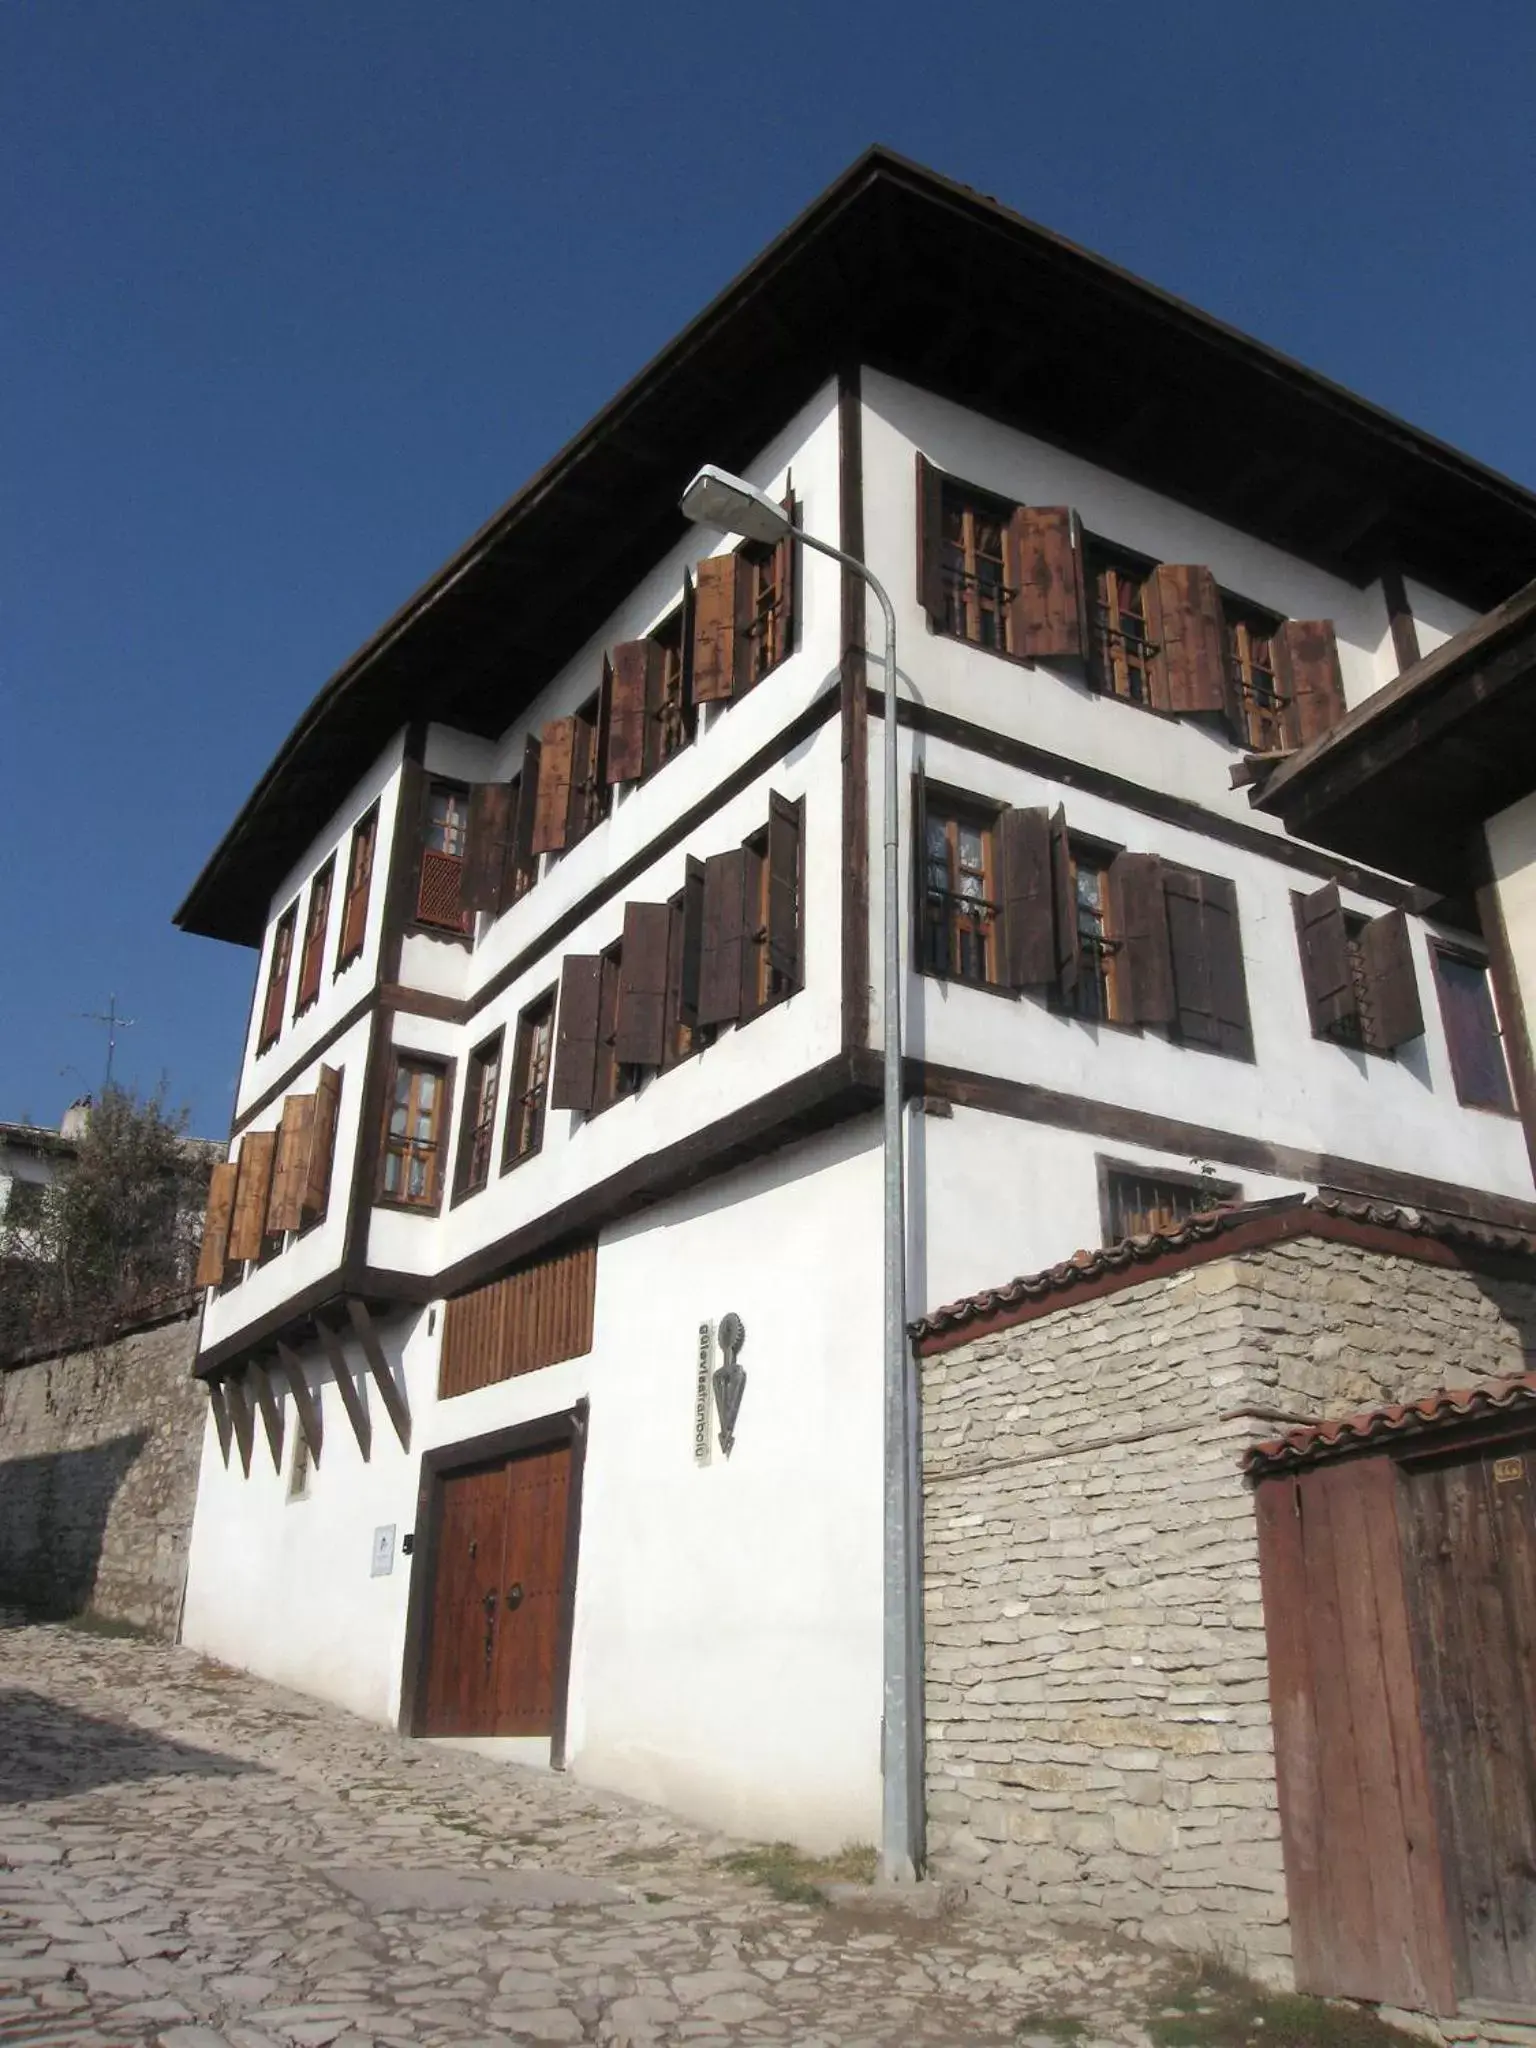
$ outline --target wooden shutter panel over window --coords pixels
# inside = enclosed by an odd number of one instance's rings
[[[227,1244],[237,1190],[238,1168],[237,1163],[219,1163],[212,1170],[204,1228],[195,1280],[197,1287],[217,1286],[222,1280],[227,1259]]]
[[[730,700],[736,689],[740,615],[746,581],[738,553],[704,559],[698,566],[694,600],[693,641],[693,693],[695,702]]]
[[[265,1233],[271,1176],[276,1145],[276,1132],[246,1132],[237,1162],[238,1173],[233,1218],[229,1234],[228,1257],[235,1262],[256,1259],[260,1254]]]
[[[525,875],[531,880],[536,871],[537,859],[534,843],[540,776],[541,749],[539,740],[531,735],[526,739],[522,769],[519,779],[518,803],[509,855],[510,866],[503,895],[503,902],[510,902],[516,893],[519,879]]]
[[[1245,1058],[1253,1057],[1235,886],[1229,879],[1166,865],[1164,886],[1179,1036],[1187,1042],[1204,1045]]]
[[[1016,507],[1005,536],[1007,582],[1012,592],[1009,616],[1009,652],[1030,658],[1084,657],[1088,644],[1086,603],[1080,530],[1075,514],[1068,508]]]
[[[588,755],[581,781],[594,797],[603,787],[606,777],[608,756],[610,747],[613,700],[613,671],[610,659],[605,652],[598,695],[596,723],[590,734]]]
[[[570,716],[547,724],[540,735],[540,752],[531,853],[536,854],[563,849],[567,843],[569,814],[571,808],[577,721]]]
[[[917,489],[917,572],[919,600],[934,630],[943,630],[946,616],[946,600],[943,567],[943,475],[918,452],[916,459]]]
[[[1271,640],[1271,648],[1278,693],[1289,702],[1289,723],[1294,744],[1301,747],[1330,730],[1347,714],[1335,632],[1332,621],[1285,621]]]
[[[768,849],[768,920],[767,939],[769,966],[799,987],[802,976],[801,949],[800,885],[803,802],[792,802],[770,791]]]
[[[645,771],[648,721],[660,691],[664,651],[651,640],[638,640],[620,644],[614,649],[611,716],[606,777],[611,784],[640,780]]]
[[[1007,981],[1014,988],[1047,987],[1056,980],[1055,894],[1052,876],[1050,816],[1045,807],[1006,809],[1000,821],[1000,860]]]
[[[284,1100],[267,1219],[268,1233],[275,1234],[299,1230],[302,1219],[302,1197],[307,1176],[315,1098],[310,1095],[294,1095]]]
[[[1201,565],[1159,565],[1150,581],[1156,586],[1159,620],[1156,638],[1161,651],[1155,659],[1163,688],[1154,694],[1165,699],[1162,707],[1177,713],[1226,712],[1229,707],[1225,629],[1219,590],[1211,570]]]
[[[704,865],[698,1020],[702,1025],[735,1021],[740,1014],[745,943],[745,851],[739,848],[709,858]]]
[[[1399,909],[1373,919],[1359,936],[1360,957],[1370,996],[1372,1044],[1388,1051],[1421,1035],[1425,1029],[1406,915]]]
[[[678,999],[678,1019],[692,1027],[698,1023],[703,936],[705,864],[692,855],[686,861],[681,920]]]
[[[794,533],[786,534],[776,545],[773,570],[779,616],[777,634],[777,647],[781,661],[793,653],[796,621],[796,592],[799,545]],[[798,527],[798,507],[792,491],[781,502],[781,507],[793,528]]]
[[[630,903],[626,905],[620,968],[614,1054],[619,1063],[660,1068],[666,1053],[668,953],[672,918],[670,907],[664,904]]]
[[[1124,1007],[1124,1022],[1172,1025],[1177,1015],[1162,862],[1157,855],[1123,851],[1113,860],[1108,875],[1110,935],[1119,948],[1116,964],[1117,983]]]
[[[594,1104],[601,1001],[602,958],[595,956],[567,956],[562,964],[554,1064],[550,1096],[550,1107],[590,1112]]]
[[[1330,883],[1296,900],[1296,917],[1303,978],[1313,1033],[1327,1037],[1359,1016],[1347,929],[1337,884]]]
[[[1080,941],[1074,880],[1068,831],[1063,807],[1058,806],[1050,820],[1050,844],[1052,887],[1055,907],[1055,983],[1064,996],[1076,987],[1080,962]]]
[[[465,910],[497,914],[501,908],[503,879],[507,868],[510,844],[515,830],[514,792],[510,783],[476,784],[470,793],[464,863],[460,885],[460,901]]]
[[[337,1070],[322,1065],[317,1078],[308,1154],[301,1198],[303,1221],[314,1221],[325,1214],[328,1203],[342,1077]]]

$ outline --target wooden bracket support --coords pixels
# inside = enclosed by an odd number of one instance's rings
[[[250,1402],[249,1391],[245,1381],[245,1368],[240,1368],[226,1376],[222,1383],[244,1474],[248,1478],[251,1472],[254,1440],[254,1418]]]
[[[359,1298],[349,1297],[347,1303],[348,1314],[384,1406],[403,1449],[409,1452],[411,1437],[411,1420],[404,1390],[397,1382],[384,1351],[375,1325],[366,1303]]]
[[[249,1369],[251,1385],[261,1416],[275,1471],[281,1474],[284,1433],[284,1422],[281,1398],[274,1384],[272,1373],[263,1363],[253,1362]]]
[[[221,1381],[211,1380],[206,1383],[220,1448],[221,1458],[227,1468],[229,1462],[232,1442],[232,1419],[224,1385]]]
[[[314,1398],[301,1362],[286,1344],[279,1340],[277,1346],[279,1365],[294,1401],[296,1415],[313,1464],[318,1467],[321,1459],[323,1411]]]
[[[339,1333],[317,1314],[315,1323],[332,1368],[338,1390],[356,1438],[362,1458],[367,1463],[371,1454],[371,1423],[365,1400],[347,1362]]]

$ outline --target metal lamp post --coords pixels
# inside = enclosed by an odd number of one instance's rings
[[[881,582],[863,561],[794,526],[782,508],[755,485],[708,464],[692,480],[680,501],[686,517],[700,525],[758,542],[776,543],[788,535],[858,575],[879,600],[885,622],[883,1090],[884,1246],[884,1473],[883,1634],[884,1668],[882,1873],[889,1882],[914,1880],[919,1862],[922,1764],[919,1700],[920,1640],[918,1607],[916,1397],[911,1353],[906,1334],[903,1145],[901,1100],[899,802],[896,633],[893,605]]]

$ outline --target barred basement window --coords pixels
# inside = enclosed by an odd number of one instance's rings
[[[489,1176],[499,1089],[503,1035],[499,1031],[471,1054],[467,1070],[456,1173],[455,1200],[483,1189]]]
[[[414,1208],[433,1210],[438,1206],[440,1188],[441,1135],[444,1125],[448,1084],[447,1070],[443,1063],[398,1054],[391,1082],[387,1122],[381,1169],[381,1200]]]
[[[1118,1243],[1129,1237],[1171,1233],[1194,1215],[1241,1199],[1241,1186],[1206,1176],[1184,1175],[1160,1169],[1154,1173],[1131,1167],[1116,1167],[1100,1159],[1101,1216],[1105,1245]]]
[[[1006,651],[1008,642],[1008,610],[1011,593],[1007,586],[1005,545],[1009,508],[947,482],[943,485],[941,550],[945,608],[944,629],[953,636],[997,651]]]
[[[983,809],[962,808],[951,801],[929,797],[924,826],[924,972],[993,986],[1001,982],[1000,935],[1000,901],[997,880],[996,815]]]
[[[1150,633],[1148,591],[1155,566],[1139,557],[1116,553],[1090,543],[1088,558],[1090,589],[1090,662],[1098,689],[1148,707],[1154,702],[1153,663],[1159,650]]]
[[[537,1153],[542,1145],[549,1081],[555,997],[552,989],[519,1016],[514,1052],[512,1084],[503,1149],[502,1172]]]

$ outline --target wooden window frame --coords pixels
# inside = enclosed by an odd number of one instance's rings
[[[565,845],[550,856],[550,861],[565,856],[612,814],[612,788],[606,777],[604,717],[604,695],[600,689],[572,713],[575,736]]]
[[[1110,869],[1125,847],[1071,830],[1067,836],[1072,872],[1072,902],[1076,920],[1078,971],[1071,989],[1065,992],[1053,987],[1047,991],[1048,1008],[1085,1023],[1140,1036],[1145,1026],[1124,1014],[1129,999],[1120,982],[1121,936],[1114,928],[1114,903],[1110,888]],[[1098,927],[1091,933],[1085,925],[1077,887],[1079,862],[1090,863],[1100,876],[1101,894]],[[1085,992],[1090,986],[1102,992],[1102,1007],[1096,1012],[1084,1008]]]
[[[349,846],[346,887],[333,978],[339,975],[365,951],[373,874],[377,855],[380,805],[377,799],[353,827]],[[353,904],[361,901],[355,936],[349,945],[348,934],[353,925]],[[367,868],[359,880],[357,872],[359,861],[365,855]]]
[[[1308,1019],[1313,1040],[1388,1061],[1397,1059],[1396,1048],[1381,1044],[1371,1028],[1374,1001],[1360,946],[1366,928],[1374,921],[1370,914],[1351,910],[1341,904],[1355,1006],[1355,1015],[1330,1028],[1320,1028],[1314,1016]],[[1292,889],[1291,899],[1305,989],[1306,979],[1306,934],[1304,920],[1305,892]],[[1437,995],[1441,986],[1436,972]]]
[[[689,670],[691,662],[691,615],[686,590],[678,604],[647,637],[662,651],[663,662],[656,713],[656,735],[654,746],[650,744],[649,718],[641,781],[646,781],[696,740],[697,708],[691,701]]]
[[[1013,592],[1008,585],[1008,529],[1016,507],[1012,501],[945,475],[941,480],[939,530],[933,541],[939,553],[945,607],[942,636],[993,654],[1015,657],[1010,642],[1010,615]],[[999,535],[995,613],[998,637],[994,643],[984,639],[980,629],[984,614],[977,567],[976,524],[979,518],[996,522]],[[952,569],[946,528],[950,512],[958,512],[961,522],[960,571]]]
[[[411,923],[422,930],[440,936],[447,935],[468,942],[474,929],[474,914],[461,907],[453,918],[427,916],[422,913],[429,859],[453,864],[461,887],[468,837],[470,797],[470,787],[450,777],[433,775],[426,779],[422,790],[418,840],[418,859]],[[431,811],[434,798],[440,795],[456,798],[462,807],[461,844],[457,853],[428,846],[428,835],[432,828]]]
[[[1088,627],[1088,675],[1098,693],[1142,710],[1171,715],[1155,702],[1156,687],[1152,665],[1161,645],[1146,634],[1127,636],[1120,626],[1101,623],[1101,612],[1111,612],[1118,620],[1127,612],[1119,599],[1119,579],[1136,580],[1140,594],[1140,615],[1144,627],[1148,624],[1146,592],[1159,566],[1156,560],[1092,534],[1084,534],[1084,577]],[[1100,599],[1100,574],[1114,576],[1113,604],[1106,607]],[[1135,695],[1130,686],[1133,675],[1139,676],[1144,694]]]
[[[502,1109],[505,1031],[500,1027],[472,1050],[467,1061],[454,1166],[454,1179],[450,1207],[483,1190],[490,1182],[495,1151],[495,1126]],[[480,1115],[480,1100],[485,1072],[494,1063],[495,1076],[488,1116]],[[483,1138],[484,1158],[476,1178],[476,1151]]]
[[[739,699],[772,674],[793,652],[793,594],[784,587],[784,579],[794,577],[798,546],[781,542],[742,542],[737,550],[739,574],[747,577],[740,616],[743,620],[738,637],[738,681],[733,696]]]
[[[323,980],[325,944],[334,884],[336,862],[334,853],[317,871],[311,881],[306,909],[304,942],[300,952],[300,962],[293,1014],[295,1018],[304,1014],[318,1002]]]
[[[518,1015],[507,1099],[500,1172],[504,1175],[541,1152],[548,1114],[548,1100],[554,1061],[556,987],[552,985],[545,993],[524,1007]],[[514,1139],[522,1123],[521,1105],[526,1105],[533,1124],[533,1140],[522,1150],[515,1149]],[[537,1033],[542,1023],[545,1037],[542,1075],[534,1083],[530,1074]]]
[[[1520,1117],[1515,1095],[1513,1067],[1506,1043],[1506,1027],[1499,1011],[1496,987],[1489,960],[1476,950],[1429,935],[1429,947],[1438,1008],[1458,1103],[1464,1108],[1516,1120]],[[1494,1038],[1505,1083],[1506,1098],[1501,1104],[1469,1099],[1447,1011],[1447,985],[1442,963],[1447,961],[1477,970],[1483,977],[1494,1027]]]
[[[617,1060],[615,1053],[622,943],[617,943],[601,951],[601,979],[593,1103],[584,1120],[590,1120],[612,1108],[620,1101],[638,1093],[642,1084],[642,1071]]]
[[[444,1133],[452,1130],[452,1106],[455,1062],[450,1058],[405,1047],[392,1048],[381,1125],[374,1205],[415,1215],[435,1215],[440,1213],[445,1182]],[[430,1201],[414,1201],[387,1191],[387,1173],[390,1154],[390,1123],[399,1071],[403,1064],[437,1073],[441,1083],[431,1145],[432,1185]]]
[[[1267,609],[1222,589],[1221,596],[1234,741],[1247,751],[1261,754],[1287,751],[1294,746],[1292,703],[1281,689],[1275,666],[1275,644],[1285,620]],[[1257,664],[1252,656],[1255,637],[1263,641],[1268,663]],[[1265,730],[1266,715],[1272,722],[1272,730]]]
[[[270,1049],[280,1038],[285,1020],[288,978],[292,962],[293,944],[296,936],[299,898],[295,898],[277,921],[263,1000],[262,1017],[256,1051],[258,1057]]]
[[[1126,1233],[1117,1229],[1115,1217],[1115,1185],[1117,1181],[1133,1180],[1178,1190],[1185,1189],[1210,1195],[1214,1199],[1192,1208],[1191,1214],[1243,1199],[1242,1184],[1161,1166],[1151,1167],[1131,1161],[1095,1154],[1102,1245],[1107,1247],[1123,1241]]]
[[[919,871],[917,886],[919,971],[928,978],[992,991],[1011,1000],[1019,993],[1006,980],[1004,955],[1005,939],[998,834],[1006,804],[927,779],[923,784],[922,835],[914,834]],[[930,939],[936,923],[929,902],[927,827],[936,809],[952,829],[947,835],[950,857],[946,909],[942,916],[949,937],[945,954],[951,964],[941,969],[930,958]],[[966,974],[953,964],[958,951],[955,904],[978,900],[990,910],[988,955],[991,972],[984,978]],[[960,897],[954,890],[957,831],[962,822],[979,826],[985,835],[983,883],[988,895],[978,899]]]

